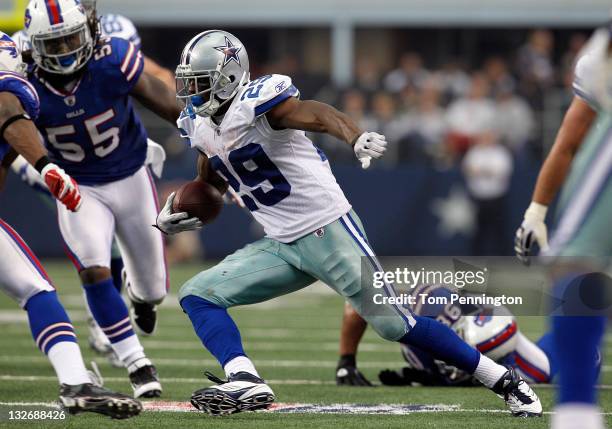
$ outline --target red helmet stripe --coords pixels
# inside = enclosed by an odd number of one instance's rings
[[[53,25],[63,23],[63,18],[61,13],[61,9],[58,0],[45,0],[45,5],[46,5],[49,18],[51,24]]]

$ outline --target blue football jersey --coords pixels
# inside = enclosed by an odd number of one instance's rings
[[[27,114],[34,120],[38,117],[40,106],[39,98],[35,89],[25,78],[20,75],[10,72],[0,71],[0,92],[10,92],[18,98]],[[0,162],[9,150],[9,145],[0,137]]]
[[[37,91],[41,101],[41,108],[36,124],[44,138],[51,159],[81,184],[90,185],[113,182],[134,174],[144,163],[146,155],[147,135],[143,125],[135,110],[129,94],[137,82],[144,68],[143,56],[137,47],[129,41],[117,38],[106,38],[101,40],[80,79],[70,92],[52,87],[36,67],[29,74],[29,79]]]

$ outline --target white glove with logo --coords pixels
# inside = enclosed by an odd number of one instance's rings
[[[525,213],[523,222],[516,232],[515,241],[515,251],[518,259],[526,265],[530,265],[530,257],[532,253],[532,246],[536,241],[542,251],[548,250],[547,232],[547,228],[545,223],[545,219],[547,211],[547,206],[532,201]]]
[[[188,212],[181,212],[173,213],[172,207],[175,196],[175,191],[168,198],[164,206],[158,215],[154,226],[164,233],[170,235],[186,231],[201,229],[204,225],[198,218],[194,217],[190,218]]]
[[[354,145],[354,151],[358,160],[361,162],[363,169],[367,169],[370,165],[371,160],[380,158],[386,150],[387,143],[385,136],[374,132],[365,132],[359,136]]]

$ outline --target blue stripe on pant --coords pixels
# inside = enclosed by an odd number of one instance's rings
[[[364,234],[358,227],[349,214],[347,214],[339,219],[340,222],[362,251],[367,258],[372,267],[375,272],[384,271],[378,262],[372,250],[370,249]],[[408,330],[416,324],[412,311],[408,308],[394,304],[392,305],[395,310],[405,322]],[[397,293],[394,289],[392,284],[385,282],[383,289],[387,297],[396,297]]]

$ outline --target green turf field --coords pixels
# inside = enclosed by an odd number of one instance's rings
[[[58,388],[51,366],[33,344],[23,311],[4,295],[0,296],[0,427],[57,428],[70,427],[97,428],[113,427],[132,428],[200,427],[221,428],[303,428],[307,427],[394,428],[548,428],[549,417],[527,420],[513,418],[506,412],[504,403],[485,388],[336,388],[333,381],[343,300],[329,292],[322,286],[316,285],[304,291],[259,305],[231,310],[242,332],[246,350],[276,393],[278,403],[325,404],[385,404],[444,405],[447,411],[416,412],[406,415],[393,415],[389,413],[351,415],[346,412],[339,414],[262,412],[215,418],[195,412],[165,411],[148,411],[129,421],[116,422],[97,415],[82,415],[62,421],[8,421],[9,411],[45,409],[39,404],[28,407],[20,403],[48,403],[55,400]],[[199,270],[199,266],[185,266],[171,269],[171,294],[159,311],[160,324],[156,335],[143,340],[144,347],[158,368],[164,389],[162,400],[174,402],[166,405],[180,409],[189,398],[192,391],[207,384],[202,372],[209,370],[222,376],[222,371],[209,353],[202,348],[187,318],[181,311],[176,300],[176,293],[181,283]],[[65,262],[47,262],[46,266],[77,329],[86,361],[96,360],[109,387],[126,392],[131,391],[125,370],[113,368],[102,358],[96,356],[88,349],[82,295],[73,269]],[[359,360],[363,372],[374,380],[379,369],[401,367],[402,360],[397,346],[379,339],[369,330],[362,344]],[[531,338],[537,338],[543,331],[546,321],[542,318],[524,317],[519,320],[520,329]],[[545,411],[551,411],[554,390],[544,386],[534,388],[542,400]],[[612,413],[612,389],[604,386],[600,394],[605,412]],[[612,385],[610,358],[603,367],[602,385]]]

